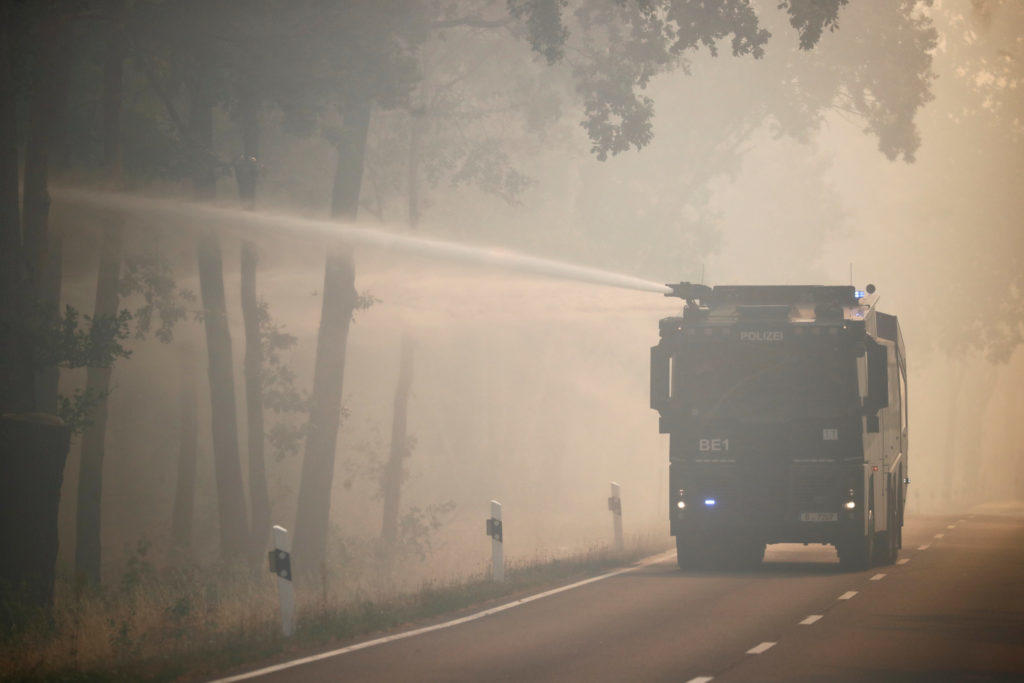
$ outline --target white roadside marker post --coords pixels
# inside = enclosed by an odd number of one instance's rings
[[[504,582],[503,536],[502,521],[502,506],[500,502],[494,500],[490,501],[491,513],[491,517],[486,520],[486,534],[492,538],[492,577],[495,582]]]
[[[277,575],[277,581],[282,623],[282,631],[284,636],[289,637],[294,633],[294,614],[295,608],[293,579],[291,564],[289,533],[285,528],[275,525],[273,529],[274,544],[275,548],[269,552],[269,571]]]
[[[616,552],[622,552],[624,548],[623,539],[622,523],[621,492],[620,485],[615,482],[610,482],[611,494],[608,500],[608,508],[612,512],[613,518],[614,548]]]

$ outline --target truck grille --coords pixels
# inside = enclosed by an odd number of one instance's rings
[[[687,490],[689,498],[699,504],[708,499],[715,499],[717,508],[728,507],[735,507],[742,494],[736,463],[711,462],[707,463],[693,462],[684,471],[684,485]]]
[[[835,462],[793,462],[791,468],[789,499],[792,513],[833,511],[838,504],[839,492],[839,478]]]
[[[681,473],[680,486],[686,490],[689,503],[704,509],[704,500],[715,499],[715,509],[747,515],[755,514],[761,521],[793,519],[802,513],[837,512],[841,497],[840,474],[836,462],[790,462],[788,469],[783,463],[755,462],[689,461]]]

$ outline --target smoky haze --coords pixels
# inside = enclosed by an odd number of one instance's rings
[[[573,111],[551,111],[543,126],[530,129],[511,115],[495,116],[470,154],[500,156],[487,180],[439,179],[425,186],[416,234],[408,235],[405,180],[377,177],[405,163],[399,154],[409,122],[401,110],[378,110],[371,125],[362,219],[347,235],[356,239],[356,288],[381,300],[356,316],[350,338],[331,518],[336,538],[375,536],[379,531],[379,472],[389,447],[391,402],[402,330],[416,338],[417,362],[409,413],[409,433],[416,438],[402,503],[425,508],[452,500],[432,559],[447,570],[486,558],[478,527],[490,497],[505,501],[511,557],[578,549],[604,540],[609,526],[603,506],[608,479],[623,483],[628,530],[662,534],[668,447],[647,404],[647,348],[657,340],[656,321],[679,307],[659,296],[516,275],[492,261],[522,252],[535,257],[534,272],[552,258],[624,273],[608,283],[656,290],[658,282],[704,279],[708,284],[848,284],[877,284],[882,309],[900,316],[909,352],[913,452],[911,510],[925,510],[1020,495],[1022,459],[1016,423],[1021,360],[1012,350],[991,361],[987,316],[1004,296],[1019,299],[1019,231],[1010,227],[1019,214],[1020,140],[1016,61],[1000,72],[999,50],[1020,49],[1012,30],[974,14],[969,3],[944,3],[925,12],[940,34],[933,55],[933,99],[915,113],[921,143],[913,162],[887,159],[861,117],[839,104],[820,109],[816,125],[791,136],[775,94],[753,84],[795,57],[818,79],[821,61],[844,59],[848,33],[825,34],[821,52],[795,55],[781,43],[793,30],[776,24],[781,40],[761,61],[693,56],[688,77],[675,72],[656,78],[646,91],[657,104],[652,142],[601,163],[591,157]],[[256,239],[260,256],[258,291],[273,319],[299,340],[285,356],[307,392],[319,319],[322,259],[334,153],[325,141],[280,131],[270,111],[262,139],[260,206],[271,213],[242,214],[227,199],[211,209],[160,197],[157,185],[146,191],[152,200],[70,189],[55,189],[56,217],[71,230],[81,210],[125,209],[142,250],[150,239],[171,255],[182,287],[199,291],[186,236],[209,227]],[[115,374],[108,464],[113,480],[105,493],[112,559],[135,538],[165,538],[173,490],[177,383],[182,354],[190,354],[199,379],[199,520],[215,514],[201,332],[185,323],[170,347],[144,341]],[[292,524],[300,454],[276,460],[268,453],[274,520]],[[236,249],[225,243],[225,274],[239,388],[243,345],[238,303]],[[477,266],[453,263],[444,245],[492,245]],[[80,280],[68,281],[66,299],[90,309],[90,264],[85,262]],[[461,56],[454,46],[432,45],[423,53],[440,71]],[[222,157],[238,153],[238,134],[223,120],[215,140]],[[535,88],[557,90],[527,55],[520,76]],[[196,524],[197,547],[217,553],[212,525]],[[871,24],[871,10],[850,7],[851,31]],[[63,555],[70,558],[72,505],[65,502]],[[994,16],[1019,23],[1019,13],[1005,3],[991,3]],[[74,501],[75,462],[71,458],[64,500]],[[420,256],[380,246],[407,239]],[[234,195],[233,178],[220,178],[218,196]],[[437,146],[452,145],[442,124],[434,123]],[[491,39],[473,32],[467,54]],[[971,444],[980,455],[970,462],[959,456]],[[96,233],[80,239],[83,254]],[[487,61],[482,71],[507,69]]]
[[[678,312],[681,302],[652,293],[592,284],[527,276],[490,265],[494,251],[482,251],[484,264],[453,264],[450,257],[368,247],[357,250],[358,289],[378,300],[367,310],[358,312],[350,334],[338,465],[332,499],[332,520],[339,543],[374,537],[380,530],[379,477],[390,446],[390,425],[400,339],[404,333],[415,339],[417,359],[409,408],[409,433],[415,438],[402,505],[420,510],[453,502],[432,542],[440,548],[432,559],[438,568],[415,576],[439,578],[479,569],[489,550],[480,540],[480,520],[491,497],[505,504],[508,552],[512,559],[562,555],[606,543],[610,527],[605,502],[609,480],[621,482],[633,533],[656,534],[667,503],[667,463],[654,412],[648,409],[647,359],[651,333],[660,317]],[[199,406],[206,392],[201,330],[191,325],[176,331],[174,344],[141,343],[132,360],[146,372],[119,374],[110,409],[127,421],[110,425],[111,469],[126,471],[112,480],[107,494],[126,514],[114,513],[109,526],[126,539],[168,534],[166,512],[172,503],[177,448],[177,401],[183,365],[197,369]],[[307,264],[322,259],[323,239],[317,235],[286,243],[267,230],[259,238],[261,292],[275,321],[298,340],[286,360],[299,379],[312,376],[323,277]],[[299,456],[269,457],[271,499],[275,523],[292,525]],[[200,483],[197,517],[215,515],[212,465],[208,458],[209,416],[199,418]],[[162,248],[173,254],[183,226],[181,216],[160,217]],[[196,544],[216,552],[216,528],[198,526]],[[225,281],[238,282],[238,258],[225,258]],[[163,437],[132,428],[137,424],[159,424]],[[239,306],[237,287],[228,286],[228,308]],[[179,280],[181,287],[199,289],[194,277]],[[569,264],[557,264],[573,279],[580,274]],[[233,338],[242,338],[241,320],[234,319]],[[253,216],[240,212],[230,218],[243,224]],[[56,193],[74,206],[73,193]],[[643,281],[618,276],[629,287]],[[526,270],[536,271],[536,260],[526,260]],[[118,461],[117,452],[140,454]],[[225,232],[232,233],[232,221],[223,220]]]
[[[74,18],[61,131],[51,139],[49,243],[63,268],[49,303],[93,314],[104,241],[112,224],[120,226],[121,282],[116,308],[133,313],[124,344],[132,354],[113,363],[108,395],[94,582],[116,587],[136,570],[237,562],[264,570],[265,547],[226,549],[223,452],[216,453],[210,365],[218,357],[232,376],[243,529],[255,513],[248,428],[241,253],[253,253],[264,357],[264,455],[270,522],[295,530],[325,297],[325,266],[347,272],[342,245],[353,247],[354,309],[346,343],[319,352],[340,353],[344,374],[324,549],[322,596],[361,597],[484,573],[491,548],[483,532],[491,498],[503,502],[506,558],[521,563],[584,552],[610,543],[609,481],[621,483],[625,532],[652,547],[668,547],[668,443],[649,404],[649,348],[658,342],[658,320],[681,311],[663,283],[877,285],[881,311],[898,315],[909,358],[910,513],[1010,504],[1024,498],[1024,354],[1024,193],[1024,10],[1016,0],[838,3],[836,22],[800,24],[799,3],[750,2],[767,36],[743,27],[663,43],[640,31],[675,24],[677,4],[579,0],[536,18],[521,3],[501,1],[382,9],[375,3],[301,3],[280,17],[218,3],[183,19],[165,2],[147,3],[114,21]],[[415,345],[404,457],[397,479],[400,561],[381,571],[382,520],[402,336]],[[72,438],[60,494],[58,570],[66,595],[83,570],[77,562],[82,435]],[[12,143],[31,167],[35,60],[13,58]],[[196,412],[195,496],[184,543],[173,526],[190,405]],[[225,314],[210,313],[196,260],[211,243],[220,247]],[[123,56],[119,124],[103,116],[110,53]],[[87,387],[85,363],[59,369],[59,395],[68,399]],[[231,354],[210,350],[211,328],[226,321]],[[27,38],[9,38],[12,54],[35,55]],[[43,22],[30,2],[13,22]],[[24,222],[41,201],[24,196]],[[118,153],[103,146],[112,125]]]

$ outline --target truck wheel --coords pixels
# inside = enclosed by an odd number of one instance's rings
[[[873,510],[869,510],[868,530],[866,534],[849,537],[837,544],[837,550],[841,567],[848,570],[862,570],[870,567],[874,556],[875,534]]]
[[[887,564],[895,564],[899,555],[899,544],[897,531],[894,527],[890,532],[889,537],[890,547],[888,560]]]
[[[695,549],[695,545],[691,540],[686,538],[681,533],[675,537],[676,541],[677,559],[677,564],[680,570],[691,570],[697,567],[697,559]]]
[[[879,533],[876,542],[876,552],[875,563],[879,565],[890,565],[896,562],[899,550],[899,539],[897,533],[898,516],[895,507],[895,497],[891,488],[887,491],[887,531]]]
[[[872,562],[872,566],[882,566],[890,564],[895,561],[890,559],[891,545],[889,539],[890,535],[888,530],[877,533],[874,545],[874,556]]]
[[[764,556],[766,544],[756,541],[745,541],[740,543],[736,550],[737,568],[746,570],[755,569],[761,565]]]
[[[889,551],[888,564],[893,564],[897,561],[902,543],[901,538],[900,516],[898,508],[898,494],[893,490],[890,497],[889,514],[889,521],[888,525],[889,531],[888,537],[889,543]]]

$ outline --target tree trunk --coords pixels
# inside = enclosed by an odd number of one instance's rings
[[[401,342],[399,372],[393,404],[393,421],[389,459],[381,483],[383,499],[381,538],[389,561],[398,536],[398,520],[400,507],[401,487],[405,477],[404,460],[410,456],[407,431],[407,414],[408,396],[412,381],[414,346],[409,333],[404,333]],[[408,193],[408,222],[410,230],[416,230],[419,220],[419,188],[418,184],[422,109],[411,109],[409,118],[410,134],[407,187]]]
[[[382,482],[383,505],[381,538],[389,554],[397,539],[401,486],[405,479],[404,460],[410,456],[407,429],[407,408],[413,373],[414,349],[413,341],[408,334],[404,334],[401,343],[399,373],[393,403],[393,420],[390,453]]]
[[[35,414],[23,416],[0,416],[0,546],[4,549],[5,559],[0,565],[0,631],[5,633],[33,615],[34,610],[51,606],[58,545],[57,519],[63,474],[70,439],[69,429],[55,417]]]
[[[957,447],[956,440],[958,433],[958,427],[962,417],[959,413],[959,400],[967,369],[966,364],[963,360],[959,360],[954,367],[951,377],[951,389],[948,404],[948,411],[946,423],[945,452],[943,475],[941,502],[945,504],[952,502],[954,491],[954,482]]]
[[[50,197],[48,191],[50,157],[62,97],[61,86],[66,88],[67,82],[61,82],[62,61],[71,58],[65,47],[70,38],[70,24],[67,17],[58,9],[51,9],[40,18],[36,40],[40,48],[34,72],[34,87],[30,108],[29,138],[26,146],[23,197],[23,236],[29,259],[29,275],[36,301],[43,307],[47,315],[56,315],[59,304],[62,272],[62,247],[59,233],[50,229],[49,221]],[[35,370],[35,411],[56,413],[59,372],[55,366]]]
[[[183,550],[190,546],[195,495],[195,489],[198,435],[197,430],[195,371],[195,360],[191,353],[191,349],[186,348],[184,360],[180,366],[181,372],[179,379],[179,453],[177,465],[177,478],[172,519],[172,543],[176,549]]]
[[[244,556],[249,535],[237,439],[237,413],[233,373],[231,340],[227,317],[220,245],[214,234],[208,233],[200,238],[197,248],[198,265],[209,366],[208,371],[211,401],[213,445],[222,553],[227,558],[240,558]]]
[[[243,559],[248,546],[249,532],[238,444],[237,406],[233,372],[233,356],[226,307],[221,248],[216,236],[211,230],[201,237],[197,245],[198,267],[209,363],[208,372],[210,387],[213,445],[222,555],[228,559]],[[216,186],[213,145],[213,95],[208,61],[200,54],[197,67],[189,84],[190,96],[190,114],[189,125],[193,156],[193,184],[197,199],[211,199],[215,196]]]
[[[332,249],[327,258],[324,282],[321,319],[318,335],[308,433],[302,467],[296,524],[294,555],[302,573],[309,575],[321,567],[325,559],[337,434],[339,426],[348,330],[357,301],[354,267],[351,250],[342,245]],[[367,135],[372,103],[364,102],[344,112],[344,128],[338,147],[337,167],[332,198],[332,217],[352,221],[357,218]]]
[[[251,210],[254,209],[259,167],[259,129],[258,102],[256,96],[250,88],[241,85],[239,95],[239,123],[242,141],[242,153],[233,165],[240,199],[244,208]]]
[[[55,125],[52,134],[50,150],[50,170],[58,174],[62,171],[66,171],[70,165],[71,149],[67,128],[72,62],[72,51],[73,39],[69,24],[65,33],[61,36],[55,57],[54,86],[55,90],[54,107]]]
[[[1008,454],[1008,458],[1014,458],[1008,469],[1015,474],[1011,479],[1011,497],[1018,499],[1024,498],[1024,447],[1020,446],[1020,429],[1019,416],[1024,414],[1024,392],[1018,390],[1011,394],[1014,398],[1010,405],[1010,409],[1014,411],[1015,418],[1013,422],[1015,429],[1012,433],[1013,438],[1007,440],[1013,450]]]
[[[103,141],[104,165],[108,177],[116,189],[121,189],[123,174],[122,156],[121,117],[123,84],[124,32],[118,27],[108,43],[104,66],[103,97]]]
[[[992,428],[994,420],[990,418],[988,410],[997,384],[998,366],[981,359],[983,366],[979,372],[972,373],[973,385],[970,389],[977,394],[969,398],[970,412],[960,416],[967,423],[966,436],[966,447],[963,452],[970,463],[963,476],[961,496],[964,502],[977,504],[984,501],[982,497],[986,494],[982,489],[982,476],[987,470],[986,464],[993,446],[992,440],[985,437],[996,431]]]
[[[48,245],[44,259],[38,300],[44,308],[48,316],[59,316],[62,275],[62,237],[59,230],[50,231],[47,239]],[[48,366],[35,369],[35,411],[56,414],[58,406],[58,394],[60,373],[58,366]]]
[[[264,431],[262,371],[263,358],[259,327],[259,312],[255,286],[257,258],[255,246],[247,241],[242,243],[241,260],[241,293],[246,347],[244,364],[246,387],[247,425],[249,460],[249,486],[252,520],[252,549],[255,557],[259,557],[265,548],[270,528],[269,498],[264,449]]]
[[[10,5],[4,3],[0,8],[0,257],[2,257],[4,294],[12,290],[14,276],[24,268],[21,259],[20,189],[19,164],[16,131],[16,90],[12,70]],[[0,303],[6,310],[11,302],[5,300]]]
[[[216,171],[214,163],[213,138],[213,108],[214,102],[208,67],[205,60],[201,59],[189,84],[189,130],[193,185],[196,197],[202,200],[214,199],[216,193]]]
[[[19,158],[16,134],[16,89],[12,69],[12,35],[11,6],[7,3],[0,3],[0,288],[0,409],[0,413],[15,413],[28,412],[34,410],[34,383],[31,348],[25,336],[18,331],[24,323],[26,312],[34,297],[29,291],[27,254],[23,246],[21,224]]]
[[[102,550],[102,488],[109,387],[112,367],[88,367],[87,372],[87,391],[100,397],[92,423],[82,435],[76,519],[76,575],[97,586],[101,583]],[[103,96],[103,128],[104,160],[108,179],[115,188],[121,187],[121,143],[120,122],[123,64],[123,34],[118,30],[110,38],[104,65]],[[122,253],[121,243],[123,216],[111,213],[102,238],[93,320],[117,316],[119,302],[118,292]]]
[[[372,102],[360,102],[346,109],[343,114],[344,119],[341,137],[337,146],[337,164],[333,187],[331,213],[332,217],[343,220],[354,221],[357,217],[362,182],[366,143],[372,109]]]
[[[101,397],[94,412],[92,423],[82,436],[76,520],[76,576],[98,586],[101,579],[101,514],[103,463],[105,451],[105,435],[108,413],[107,394],[109,390],[112,367],[87,367],[87,391]],[[111,215],[103,237],[94,310],[94,321],[116,316],[119,304],[118,290],[121,261],[121,215]]]
[[[256,271],[258,256],[255,244],[244,240],[241,247],[241,303],[245,335],[245,357],[244,361],[249,465],[249,489],[251,509],[251,541],[253,558],[259,559],[265,549],[270,529],[269,493],[266,474],[262,376],[263,356],[259,325],[259,307],[256,292]],[[242,87],[239,98],[240,125],[243,149],[241,156],[233,165],[240,199],[243,207],[249,210],[254,209],[258,174],[258,159],[259,127],[257,101],[251,89]]]
[[[7,632],[35,609],[51,606],[58,544],[58,513],[63,472],[70,439],[69,429],[54,416],[12,415],[7,411],[56,411],[56,368],[44,374],[34,373],[30,341],[23,332],[27,314],[35,303],[48,304],[55,315],[60,291],[60,243],[50,233],[48,224],[50,200],[48,192],[49,158],[61,95],[58,80],[61,59],[69,56],[65,48],[70,36],[68,18],[56,8],[42,11],[34,39],[38,49],[31,100],[29,140],[26,149],[22,225],[17,224],[18,175],[14,133],[14,89],[11,67],[9,8],[3,8],[3,45],[0,49],[0,159],[2,216],[3,266],[15,266],[4,277],[2,329],[4,362],[3,413],[0,422],[0,547],[5,548],[5,559],[0,565],[0,628]]]
[[[296,522],[295,560],[300,571],[307,575],[318,570],[325,559],[326,545],[337,436],[339,428],[347,336],[357,296],[354,286],[354,268],[351,251],[336,247],[328,257],[325,270],[321,321],[318,336],[308,432],[302,467]]]
[[[419,169],[421,138],[421,130],[423,114],[422,110],[411,110],[410,115],[410,139],[407,182],[408,190],[408,222],[411,230],[417,230],[420,218],[419,211]]]

